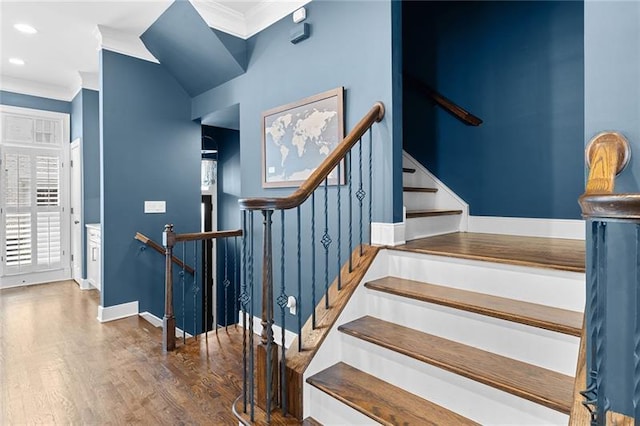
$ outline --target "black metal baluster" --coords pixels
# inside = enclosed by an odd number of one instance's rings
[[[249,344],[250,358],[249,356],[250,388],[250,418],[253,423],[255,416],[254,371],[255,371],[255,357],[253,341],[254,330],[253,321],[254,316],[253,313],[254,288],[253,269],[254,241],[254,228],[253,211],[250,211],[249,216],[249,231],[250,235],[249,246],[249,265],[248,269],[249,275],[249,282],[248,282],[250,294],[249,313]]]
[[[373,147],[372,128],[369,128],[369,155],[368,159],[369,163],[369,186],[368,209],[368,214],[369,212],[368,220],[369,240],[369,244],[371,244],[371,235],[372,213],[372,204],[373,192],[372,169],[372,157]]]
[[[598,236],[599,221],[591,221],[591,230],[592,246],[588,290],[588,310],[589,315],[586,319],[590,335],[588,340],[589,344],[590,358],[590,366],[587,377],[587,388],[580,394],[586,399],[581,403],[590,413],[592,426],[596,425],[597,407],[597,386],[596,379],[598,374],[595,365],[596,352],[595,347],[596,336],[597,334],[596,326],[598,295],[597,296],[598,264],[599,255]]]
[[[328,273],[329,263],[329,247],[332,241],[328,232],[328,214],[329,216],[328,207],[328,179],[325,179],[324,184],[324,210],[325,224],[324,233],[321,242],[324,248],[325,252],[325,309],[329,309],[329,277]]]
[[[595,325],[596,329],[595,351],[596,351],[595,359],[596,381],[596,396],[597,400],[596,407],[597,411],[596,420],[598,424],[604,424],[605,416],[608,406],[608,399],[606,398],[605,383],[604,377],[606,373],[605,369],[606,363],[606,334],[605,330],[606,324],[606,283],[607,279],[606,275],[607,271],[606,252],[606,222],[600,222],[597,231],[597,277],[596,281],[597,291],[597,313]]]
[[[636,313],[636,318],[634,342],[634,391],[633,395],[634,411],[634,419],[640,419],[640,224],[636,224],[636,266],[635,264],[636,282],[635,288],[636,294],[636,301],[635,305]]]
[[[283,416],[284,414],[285,416],[287,407],[286,406],[287,399],[286,390],[286,380],[285,369],[286,365],[285,348],[285,335],[286,331],[285,324],[285,311],[287,304],[287,298],[285,290],[285,257],[286,253],[285,228],[285,210],[281,210],[281,265],[280,292],[277,301],[281,311],[281,352],[280,375],[281,404]]]
[[[228,288],[230,284],[230,281],[228,277],[228,238],[224,238],[224,278],[223,282],[224,292],[224,311],[225,331],[228,331]]]
[[[185,305],[186,295],[186,279],[184,273],[184,268],[183,266],[182,291],[182,324],[183,344],[186,344],[186,336],[185,332],[186,328],[186,309]],[[183,252],[183,263],[186,263],[186,242],[182,242]]]
[[[352,181],[352,155],[350,150],[347,155],[347,159],[346,166],[348,170],[348,196],[349,204],[348,213],[349,243],[349,250],[348,254],[349,258],[349,274],[353,271],[352,259],[353,247],[353,234],[352,230],[353,222],[352,212],[353,208]]]
[[[234,238],[233,256],[234,262],[234,276],[233,297],[234,303],[233,307],[234,311],[233,314],[233,318],[235,318],[235,314],[239,312],[238,299],[239,282],[238,281],[238,238],[236,235]],[[237,326],[237,321],[234,325],[235,329]]]
[[[197,279],[198,275],[197,272],[198,268],[197,255],[198,240],[193,242],[194,252],[194,264],[193,285],[192,289],[193,295],[193,336],[197,342],[198,339],[197,326],[197,295],[199,291],[199,287]],[[186,330],[183,330],[183,336],[187,335],[186,334]]]
[[[246,290],[247,276],[247,251],[246,253],[247,247],[246,241],[248,237],[247,232],[246,216],[247,212],[243,209],[242,214],[242,227],[241,252],[242,256],[241,263],[242,267],[241,274],[241,288],[240,301],[242,312],[243,344],[243,411],[246,415],[247,409],[247,338],[247,307],[248,295]]]
[[[359,168],[359,188],[357,192],[356,191],[356,196],[359,202],[359,252],[361,257],[363,254],[363,246],[362,248],[363,240],[363,200],[366,195],[366,193],[363,188],[362,162],[362,140],[360,140],[358,146],[359,156],[358,154]]]
[[[341,186],[342,182],[341,175],[341,163],[338,163],[337,168],[337,259],[338,269],[337,286],[339,292],[342,288],[341,265],[342,267],[341,260]]]
[[[208,333],[209,329],[208,296],[208,289],[209,285],[208,276],[208,268],[209,264],[208,257],[208,248],[209,240],[205,239],[202,241],[204,254],[203,253],[204,276],[203,280],[204,294],[204,304],[205,308],[204,317],[204,329],[206,345],[208,351]]]
[[[301,285],[302,281],[301,276],[301,211],[299,205],[296,210],[297,212],[297,292],[298,296],[297,300],[298,302],[302,300],[302,290]],[[301,334],[302,326],[302,312],[299,305],[297,308],[297,319],[298,351],[300,352],[302,349],[302,338]]]
[[[311,273],[312,277],[311,282],[312,310],[312,328],[315,329],[316,327],[316,297],[315,293],[316,279],[316,271],[315,240],[315,190],[311,195],[311,260],[312,263],[311,268]]]

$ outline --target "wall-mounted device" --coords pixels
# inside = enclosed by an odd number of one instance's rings
[[[295,23],[299,23],[305,20],[306,18],[306,8],[302,7],[298,9],[293,13],[293,22]]]
[[[308,38],[310,33],[310,27],[308,23],[303,23],[293,28],[290,32],[290,39],[291,43],[296,44]]]

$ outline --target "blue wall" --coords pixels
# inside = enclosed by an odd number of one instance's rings
[[[200,125],[190,119],[191,99],[172,77],[159,65],[103,50],[101,54],[101,87],[100,94],[102,183],[102,238],[103,282],[102,305],[106,307],[136,300],[140,301],[140,310],[162,317],[164,310],[164,257],[151,250],[141,250],[141,244],[132,239],[137,231],[141,232],[158,242],[162,241],[162,231],[166,223],[173,223],[177,233],[200,231]],[[193,308],[195,304],[198,328],[200,328],[200,293],[193,297],[193,278],[187,274],[185,286],[187,295],[185,302],[188,332],[193,332]],[[166,200],[166,214],[144,214],[144,200]],[[177,276],[174,303],[177,322],[181,327],[182,289],[180,281]],[[187,263],[194,265],[192,247]]]
[[[640,105],[640,2],[606,2],[586,1],[584,19],[585,69],[585,143],[600,131],[611,130],[622,132],[630,142],[632,153],[630,164],[616,180],[616,192],[640,192]],[[638,308],[635,298],[638,284],[637,265],[637,254],[635,248],[635,226],[611,222],[607,227],[607,252],[608,272],[606,328],[607,341],[604,351],[608,356],[605,379],[606,395],[610,402],[612,410],[633,416],[633,398],[638,396],[634,387],[634,380],[640,380],[634,368],[633,350],[635,313]],[[588,267],[587,283],[591,278],[591,271]],[[588,249],[592,242],[588,239]]]
[[[467,126],[439,108],[435,108],[427,98],[405,88],[404,111],[404,145],[406,150],[420,161],[467,202],[473,215],[577,219],[581,216],[576,200],[583,190],[584,91],[583,2],[405,2],[404,7],[404,48],[405,72],[415,75],[458,104],[485,121],[480,127]]]
[[[6,91],[0,91],[0,104],[5,105],[49,111],[65,113],[71,114],[71,102],[58,100],[35,96],[27,95]]]
[[[240,135],[239,131],[228,129],[207,126],[205,132],[217,142],[218,156],[217,195],[217,230],[224,230],[241,229],[238,200],[241,195],[241,187],[239,178],[242,174],[240,158]],[[238,307],[236,301],[239,294],[234,294],[233,286],[228,287],[226,301],[223,283],[225,279],[225,250],[228,250],[226,254],[227,277],[234,285],[240,277],[239,270],[239,261],[240,239],[236,245],[236,239],[229,239],[226,244],[221,240],[217,247],[218,264],[217,273],[218,293],[217,304],[218,320],[221,325],[236,323]]]
[[[289,42],[289,32],[295,24],[287,17],[248,40],[248,67],[246,73],[193,99],[192,117],[197,118],[240,103],[240,154],[243,172],[240,177],[241,197],[282,196],[291,193],[292,189],[262,189],[260,171],[261,167],[261,112],[340,86],[345,86],[345,125],[347,132],[379,100],[385,104],[387,111],[384,121],[373,126],[374,151],[374,221],[391,222],[401,216],[401,204],[394,201],[394,185],[401,186],[400,177],[393,174],[393,166],[400,156],[400,147],[392,144],[393,124],[391,44],[392,40],[392,9],[390,1],[367,2],[365,8],[361,2],[315,1],[307,5],[308,18],[306,22],[311,25],[311,37],[295,46]],[[295,248],[295,212],[290,212],[286,221],[288,251]],[[309,225],[303,231],[305,258],[308,262]],[[332,212],[331,225],[335,247],[337,238],[335,226],[336,220]],[[287,284],[287,294],[296,294],[292,278]],[[274,235],[278,235],[280,217],[274,217]],[[336,276],[337,262],[331,261],[330,277]],[[335,188],[330,188],[331,206],[336,204]],[[303,209],[303,223],[310,223],[309,211]],[[256,213],[255,226],[261,226],[262,216]],[[260,240],[256,238],[256,253],[261,253]],[[347,244],[343,242],[342,251],[346,260]],[[308,306],[303,311],[304,319],[311,312]],[[344,206],[346,206],[346,190],[342,191]],[[395,197],[401,197],[401,191],[395,191]],[[303,280],[308,288],[310,279]],[[322,214],[318,203],[318,218]],[[347,229],[343,217],[343,230]],[[305,272],[310,269],[305,263]],[[275,273],[279,275],[279,264]],[[321,237],[318,230],[317,239]]]
[[[99,105],[99,92],[88,89],[81,89],[71,102],[71,142],[80,137],[83,167],[82,172],[82,202],[83,216],[81,221],[83,253],[86,253],[85,223],[100,223],[100,150]],[[83,255],[82,276],[86,279],[86,256]]]

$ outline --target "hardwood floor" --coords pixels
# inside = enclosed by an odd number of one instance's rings
[[[421,253],[447,256],[502,263],[555,269],[576,272],[585,272],[585,240],[578,240],[519,236],[461,232],[414,240],[402,245],[393,247],[394,250],[412,251]]]
[[[0,424],[178,424],[237,425],[238,421],[231,412],[232,402],[241,393],[242,329],[229,328],[229,332],[210,333],[208,348],[203,338],[192,342],[170,354],[162,354],[161,331],[137,316],[102,324],[96,320],[98,293],[94,291],[81,291],[73,281],[59,283],[0,290]]]

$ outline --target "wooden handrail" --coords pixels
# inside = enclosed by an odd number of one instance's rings
[[[583,214],[585,218],[594,217],[616,219],[640,219],[640,194],[614,194],[615,178],[626,166],[630,159],[630,146],[625,137],[619,133],[613,132],[604,132],[594,137],[590,142],[586,150],[586,159],[590,170],[585,192],[579,199]]]
[[[165,254],[165,249],[159,244],[143,234],[137,232],[134,238],[135,239],[145,244],[164,256]],[[186,264],[175,256],[172,256],[172,261],[181,268],[182,268],[188,272],[192,275],[194,274],[194,269],[190,266]]]
[[[302,204],[324,180],[328,177],[331,172],[346,155],[349,151],[375,122],[379,122],[384,118],[385,109],[382,102],[376,102],[372,108],[356,125],[353,129],[338,145],[331,153],[305,181],[295,192],[286,197],[262,198],[249,198],[239,200],[239,204],[242,209],[249,210],[272,210],[277,209],[282,210],[294,208]]]
[[[467,125],[478,126],[483,122],[480,118],[472,114],[463,108],[459,106],[416,77],[410,74],[404,74],[404,77],[407,82],[416,89],[432,99],[435,103]]]
[[[218,231],[195,233],[175,234],[174,242],[198,241],[197,240],[215,239],[231,237],[242,236],[243,234],[242,230],[239,229],[235,230]]]

